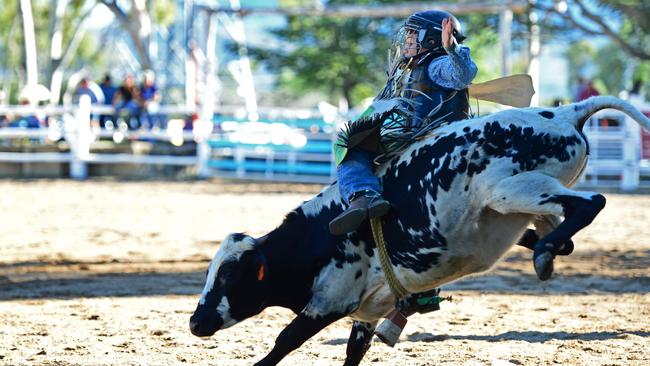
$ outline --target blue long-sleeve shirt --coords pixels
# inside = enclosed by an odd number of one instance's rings
[[[431,62],[428,68],[428,75],[435,84],[448,89],[461,90],[467,88],[471,83],[477,73],[477,67],[471,58],[469,47],[458,45],[454,40],[451,46],[446,49],[448,55],[439,57]]]

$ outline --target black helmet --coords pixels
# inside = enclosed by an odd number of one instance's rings
[[[462,43],[466,38],[461,29],[461,25],[457,18],[450,13],[445,11],[433,10],[415,13],[407,18],[404,27],[408,30],[418,32],[417,40],[420,45],[426,48],[430,48],[430,41],[434,41],[435,48],[439,48],[442,44],[441,39],[442,23],[443,19],[447,19],[451,18],[453,23],[453,29],[452,34],[458,43]]]

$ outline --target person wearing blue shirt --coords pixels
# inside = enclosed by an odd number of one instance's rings
[[[106,74],[100,85],[99,85],[104,97],[104,101],[103,105],[112,106],[112,102],[117,89],[113,86],[111,76],[108,74]],[[100,126],[105,129],[106,125],[106,121],[111,121],[111,127],[114,126],[114,123],[112,115],[102,114],[100,117]]]
[[[348,204],[348,208],[329,223],[329,230],[334,235],[343,235],[355,230],[367,219],[382,216],[388,212],[391,204],[383,198],[380,179],[373,174],[373,164],[377,157],[386,151],[386,144],[382,140],[385,136],[379,127],[366,131],[355,131],[355,124],[367,117],[380,115],[379,110],[392,108],[407,111],[408,118],[401,126],[401,132],[417,130],[434,123],[457,121],[469,117],[469,103],[468,88],[477,73],[477,67],[470,57],[470,48],[460,45],[466,37],[462,34],[460,22],[450,13],[442,11],[423,11],[411,15],[397,34],[393,47],[396,61],[394,66],[389,65],[389,78],[386,85],[376,98],[370,108],[356,121],[349,124],[339,136],[339,142],[334,146],[335,151],[339,189],[342,199]]]
[[[155,81],[155,73],[151,70],[146,70],[144,73],[144,77],[143,82],[140,88],[140,93],[142,101],[142,119],[147,128],[157,127],[161,129],[165,127],[162,123],[162,117],[158,115],[158,109],[161,96]]]
[[[91,101],[91,104],[97,104],[98,100],[98,98],[95,94],[91,89],[90,87],[90,83],[88,78],[82,78],[76,91],[74,97],[75,101],[78,101],[82,95],[88,95]]]
[[[111,76],[107,74],[99,86],[104,96],[104,104],[107,105],[111,105],[115,94],[117,89],[112,85],[112,83]]]
[[[91,89],[90,80],[84,76],[80,81],[77,89],[75,93],[74,98],[75,103],[78,103],[81,97],[81,96],[85,95],[89,97],[92,105],[96,105],[99,101],[100,96],[96,95],[96,93]],[[99,123],[99,116],[93,112],[91,115],[91,124],[95,125]]]

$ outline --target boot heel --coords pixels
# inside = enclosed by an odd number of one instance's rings
[[[388,201],[383,200],[371,206],[368,209],[368,217],[370,218],[374,218],[383,216],[387,214],[390,208],[390,205]]]
[[[338,216],[329,223],[329,230],[332,235],[343,235],[347,233],[351,232],[357,229],[366,218],[366,209],[358,209],[345,212]]]

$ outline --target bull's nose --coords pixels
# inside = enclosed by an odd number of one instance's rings
[[[201,337],[210,337],[218,330],[221,323],[216,319],[203,319],[199,317],[194,317],[194,316],[190,318],[189,326],[191,333],[196,336]]]
[[[199,323],[192,318],[190,318],[189,325],[190,330],[193,335],[198,336],[199,336],[199,327],[200,329]]]

